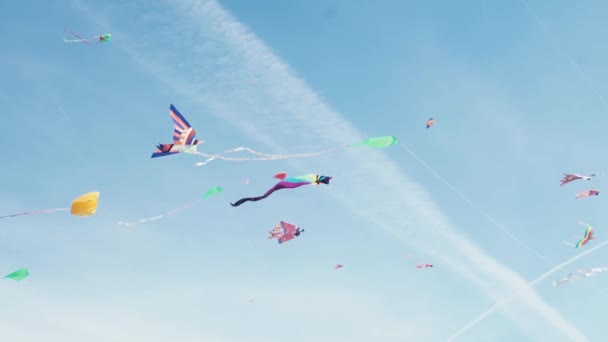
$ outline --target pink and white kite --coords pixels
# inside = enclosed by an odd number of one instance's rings
[[[592,196],[597,196],[599,195],[599,191],[595,190],[587,190],[577,193],[576,198],[576,199],[580,199]]]
[[[587,176],[585,175],[571,174],[564,174],[564,176],[561,180],[560,186],[562,186],[573,181],[581,179],[587,180],[591,180],[591,178],[596,176],[596,174],[592,174]]]

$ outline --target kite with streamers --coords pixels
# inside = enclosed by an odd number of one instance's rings
[[[192,207],[199,203],[198,199],[182,207],[175,209],[163,214],[156,216],[142,219],[132,222],[127,222],[119,221],[117,224],[127,226],[132,226],[143,223],[159,219],[176,213],[181,211]],[[202,199],[205,199],[216,194],[223,192],[223,188],[218,186],[210,189],[202,196]]]
[[[272,154],[259,152],[247,147],[239,147],[224,151],[224,152],[212,155],[193,150],[184,151],[182,152],[190,153],[207,158],[205,161],[196,163],[197,166],[203,166],[214,160],[237,161],[253,161],[274,160],[298,158],[311,157],[332,153],[337,151],[352,147],[360,147],[364,146],[379,149],[385,148],[391,145],[399,143],[394,136],[381,136],[379,137],[372,137],[353,144],[345,145],[317,152],[294,154]],[[227,154],[241,152],[245,151],[257,157],[227,157],[223,155]]]
[[[553,284],[554,287],[560,285],[571,282],[571,281],[582,278],[585,278],[597,275],[597,274],[608,271],[608,267],[604,267],[600,268],[593,268],[581,269],[574,272],[567,275],[569,276],[554,281]]]
[[[416,266],[418,269],[427,268],[431,268],[434,266],[431,264],[419,264]]]
[[[70,34],[79,39],[75,39],[69,40],[64,38],[64,42],[71,43],[80,42],[84,43],[88,45],[95,45],[97,44],[111,41],[111,34],[104,34],[100,35],[90,38],[85,38],[78,34],[73,32],[73,31],[66,29],[63,31],[70,33]]]
[[[427,121],[426,125],[426,129],[428,129],[432,127],[435,123],[435,120],[433,118],[429,118]]]
[[[586,175],[570,174],[566,174],[566,172],[560,182],[560,186],[562,186],[566,184],[580,179],[589,180],[594,177],[596,176],[596,174]]]
[[[254,197],[248,197],[240,199],[234,203],[229,203],[234,207],[239,206],[245,202],[250,201],[258,201],[266,198],[276,191],[282,189],[290,189],[312,184],[313,185],[325,184],[328,185],[332,177],[325,176],[313,174],[309,174],[303,176],[287,178],[277,183],[264,194],[260,196]]]
[[[29,272],[27,268],[22,268],[3,277],[6,279],[12,279],[18,282],[24,279],[29,276]]]
[[[196,132],[189,123],[174,106],[172,103],[169,110],[170,116],[173,122],[174,129],[173,138],[173,144],[160,144],[156,146],[157,148],[150,157],[154,158],[176,154],[181,152],[190,153],[196,153],[197,149],[197,145],[202,142],[196,139]]]
[[[597,196],[599,195],[599,191],[595,190],[586,190],[576,194],[576,199],[580,199],[592,196]]]
[[[280,245],[281,244],[297,237],[305,230],[293,224],[283,221],[279,221],[274,228],[269,231],[268,239],[276,239]]]
[[[579,240],[576,244],[576,245],[563,241],[563,243],[567,245],[575,248],[579,248],[583,246],[589,242],[591,240],[595,239],[594,232],[593,228],[589,225],[579,221],[579,223],[580,223],[587,226],[583,238]]]
[[[44,213],[49,213],[62,211],[66,211],[70,210],[71,214],[77,216],[90,216],[95,214],[97,208],[99,196],[99,192],[91,192],[83,195],[75,199],[72,203],[71,208],[62,208],[46,209],[38,210],[15,214],[8,215],[4,216],[0,216],[0,219],[5,218],[15,217],[25,215]]]

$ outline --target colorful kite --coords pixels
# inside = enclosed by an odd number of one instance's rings
[[[435,124],[435,120],[433,118],[429,118],[427,121],[426,125],[426,129],[428,129],[434,125]]]
[[[343,265],[339,264],[338,264],[336,265],[335,265],[333,269],[338,269],[343,268]]]
[[[157,145],[157,148],[151,156],[153,158],[176,154],[181,152],[190,153],[196,153],[197,149],[197,145],[202,142],[196,139],[195,140],[196,132],[189,123],[171,103],[169,113],[174,125],[173,142],[172,144],[161,144]]]
[[[283,221],[279,221],[274,228],[269,231],[268,239],[276,239],[280,245],[281,244],[297,237],[305,230],[293,224]]]
[[[74,36],[78,38],[78,39],[73,40],[69,40],[64,38],[64,42],[72,43],[77,42],[81,42],[90,45],[95,45],[97,44],[111,41],[111,34],[104,34],[87,39],[77,34],[70,30],[66,29],[64,31],[69,33]]]
[[[596,196],[599,195],[599,191],[595,190],[586,190],[576,194],[576,199],[580,199],[592,196]]]
[[[182,207],[175,209],[163,214],[157,216],[141,219],[133,222],[129,222],[118,221],[118,225],[131,226],[151,221],[159,219],[176,213],[181,211],[192,207],[199,203],[198,199]],[[205,199],[209,197],[217,194],[223,192],[223,188],[218,186],[210,189],[204,194],[202,195],[202,199]]]
[[[587,225],[583,238],[581,239],[574,245],[570,243],[563,241],[563,243],[572,247],[577,248],[581,247],[588,243],[591,240],[595,239],[594,232],[593,228],[590,226],[581,222],[579,223],[586,225]]]
[[[266,198],[276,191],[282,189],[290,189],[299,187],[305,185],[313,184],[314,185],[324,184],[328,185],[332,177],[318,175],[312,174],[301,176],[288,178],[279,182],[274,186],[267,191],[264,195],[255,197],[249,197],[243,198],[239,200],[234,203],[229,203],[234,207],[239,206],[245,202],[250,201],[258,201]]]
[[[583,175],[573,174],[564,174],[564,175],[560,182],[560,186],[562,186],[573,181],[581,179],[587,180],[591,180],[591,178],[596,176],[596,174],[592,174],[587,176]]]
[[[576,279],[589,277],[594,276],[600,273],[608,271],[608,267],[603,267],[601,268],[594,268],[580,269],[573,273],[570,273],[567,277],[556,280],[552,283],[554,287],[560,285],[570,282]]]
[[[204,162],[199,162],[195,164],[198,166],[202,166],[216,159],[228,161],[251,161],[274,160],[309,157],[318,156],[331,153],[351,147],[359,147],[363,146],[380,149],[385,148],[391,145],[399,143],[394,136],[381,136],[379,137],[372,137],[359,142],[330,149],[318,152],[294,154],[271,154],[259,152],[247,147],[239,147],[224,151],[224,152],[212,155],[196,151],[197,150],[182,151],[207,158]],[[231,153],[242,152],[247,152],[258,157],[247,158],[235,157],[226,157],[223,155]]]
[[[425,268],[431,268],[434,266],[431,264],[418,264],[416,267],[420,269]]]
[[[43,213],[49,213],[53,212],[66,211],[70,210],[71,214],[77,216],[90,216],[95,214],[98,204],[99,192],[90,192],[79,197],[74,200],[70,208],[65,208],[45,209],[26,212],[22,213],[3,216],[0,216],[0,219],[5,218],[34,214]]]
[[[29,272],[27,268],[23,268],[16,271],[5,276],[4,278],[8,279],[12,279],[18,282],[29,276]]]
[[[287,176],[287,173],[285,172],[281,172],[276,174],[273,176],[273,178],[278,179],[284,180]]]

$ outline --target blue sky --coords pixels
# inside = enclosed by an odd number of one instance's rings
[[[6,273],[27,266],[32,276],[21,282],[1,282],[3,337],[21,341],[392,341],[561,341],[601,339],[604,334],[598,319],[605,314],[607,278],[602,275],[554,288],[550,281],[578,268],[604,266],[608,250],[600,248],[573,260],[603,242],[602,196],[576,201],[575,193],[592,187],[601,191],[606,176],[559,186],[562,172],[590,173],[608,171],[603,155],[606,103],[606,30],[603,2],[531,1],[387,1],[380,4],[340,1],[136,1],[7,2],[0,4],[0,26],[5,33],[0,58],[0,103],[5,108],[0,144],[11,147],[0,155],[2,170],[0,201],[3,215],[34,209],[68,206],[73,198],[88,191],[101,191],[99,212],[88,219],[61,213],[28,216],[0,221],[0,270]],[[316,151],[378,135],[394,135],[449,183],[454,191],[398,145],[382,151],[356,149],[309,159],[239,163],[218,161],[196,168],[197,157],[188,154],[150,160],[154,144],[170,141],[172,128],[167,109],[172,102],[197,130],[206,153],[244,145],[273,154]],[[293,175],[317,173],[334,177],[330,185],[281,191],[265,200],[233,208],[227,202],[263,192],[275,183],[271,176],[281,170]],[[116,223],[154,216],[189,203],[215,185],[226,190],[190,210],[140,226],[124,227]],[[266,239],[267,231],[280,219],[306,227],[304,235],[282,246]],[[89,36],[112,32],[111,43],[92,46],[62,42],[64,27]],[[577,219],[593,224],[598,238],[581,251],[561,244],[584,231]],[[487,309],[515,295],[514,299],[476,322]],[[567,266],[528,285],[556,265],[570,260]],[[537,253],[532,253],[508,237],[500,225]],[[438,121],[430,131],[423,128],[429,115]],[[434,263],[434,269],[416,270],[418,262]]]

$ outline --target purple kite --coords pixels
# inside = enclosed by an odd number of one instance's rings
[[[289,189],[311,184],[315,185],[324,184],[328,185],[330,180],[332,177],[325,176],[313,174],[310,174],[302,176],[296,177],[291,177],[286,179],[279,182],[265,193],[264,195],[256,197],[249,197],[243,198],[239,200],[234,203],[229,203],[234,207],[239,206],[245,202],[250,201],[258,201],[268,197],[274,192],[281,189]]]

